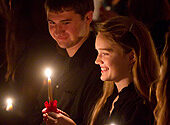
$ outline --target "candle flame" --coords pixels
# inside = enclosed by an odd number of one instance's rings
[[[117,125],[115,123],[111,123],[111,125]]]
[[[13,108],[12,102],[13,102],[11,98],[9,98],[6,100],[7,104],[6,111],[11,111]]]
[[[51,77],[52,72],[50,68],[48,68],[45,70],[45,74],[48,78],[48,92],[49,102],[52,102],[53,100],[52,95],[52,91],[51,80],[50,76]]]
[[[50,78],[52,73],[51,69],[47,68],[45,71],[45,75],[49,78]]]

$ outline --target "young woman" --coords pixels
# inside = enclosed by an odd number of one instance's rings
[[[125,17],[114,17],[98,26],[98,32],[95,45],[98,52],[97,58],[95,63],[101,66],[101,80],[105,81],[103,91],[104,89],[103,95],[98,101],[92,113],[90,121],[90,125],[102,125],[115,123],[117,125],[150,125],[153,121],[153,114],[148,102],[149,92],[149,88],[152,83],[158,78],[159,74],[159,63],[155,48],[151,37],[149,32],[145,26],[141,23],[132,19]]]

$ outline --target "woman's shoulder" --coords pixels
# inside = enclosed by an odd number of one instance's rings
[[[119,114],[123,120],[121,120],[126,122],[123,124],[131,125],[137,125],[135,124],[142,125],[150,125],[154,120],[154,119],[153,115],[152,110],[148,101],[147,101],[137,92],[133,86],[130,87],[130,88],[126,90],[126,91],[120,99],[119,97],[120,101],[119,99],[116,105],[115,103],[115,111],[116,109],[119,113]]]

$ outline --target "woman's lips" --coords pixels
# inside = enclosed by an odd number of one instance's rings
[[[101,73],[103,73],[107,71],[108,69],[109,68],[101,67]]]

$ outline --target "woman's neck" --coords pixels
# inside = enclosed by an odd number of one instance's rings
[[[120,82],[115,82],[116,85],[118,90],[118,93],[124,88],[126,87],[133,81],[131,77],[126,77],[128,78],[125,78],[119,81]]]

